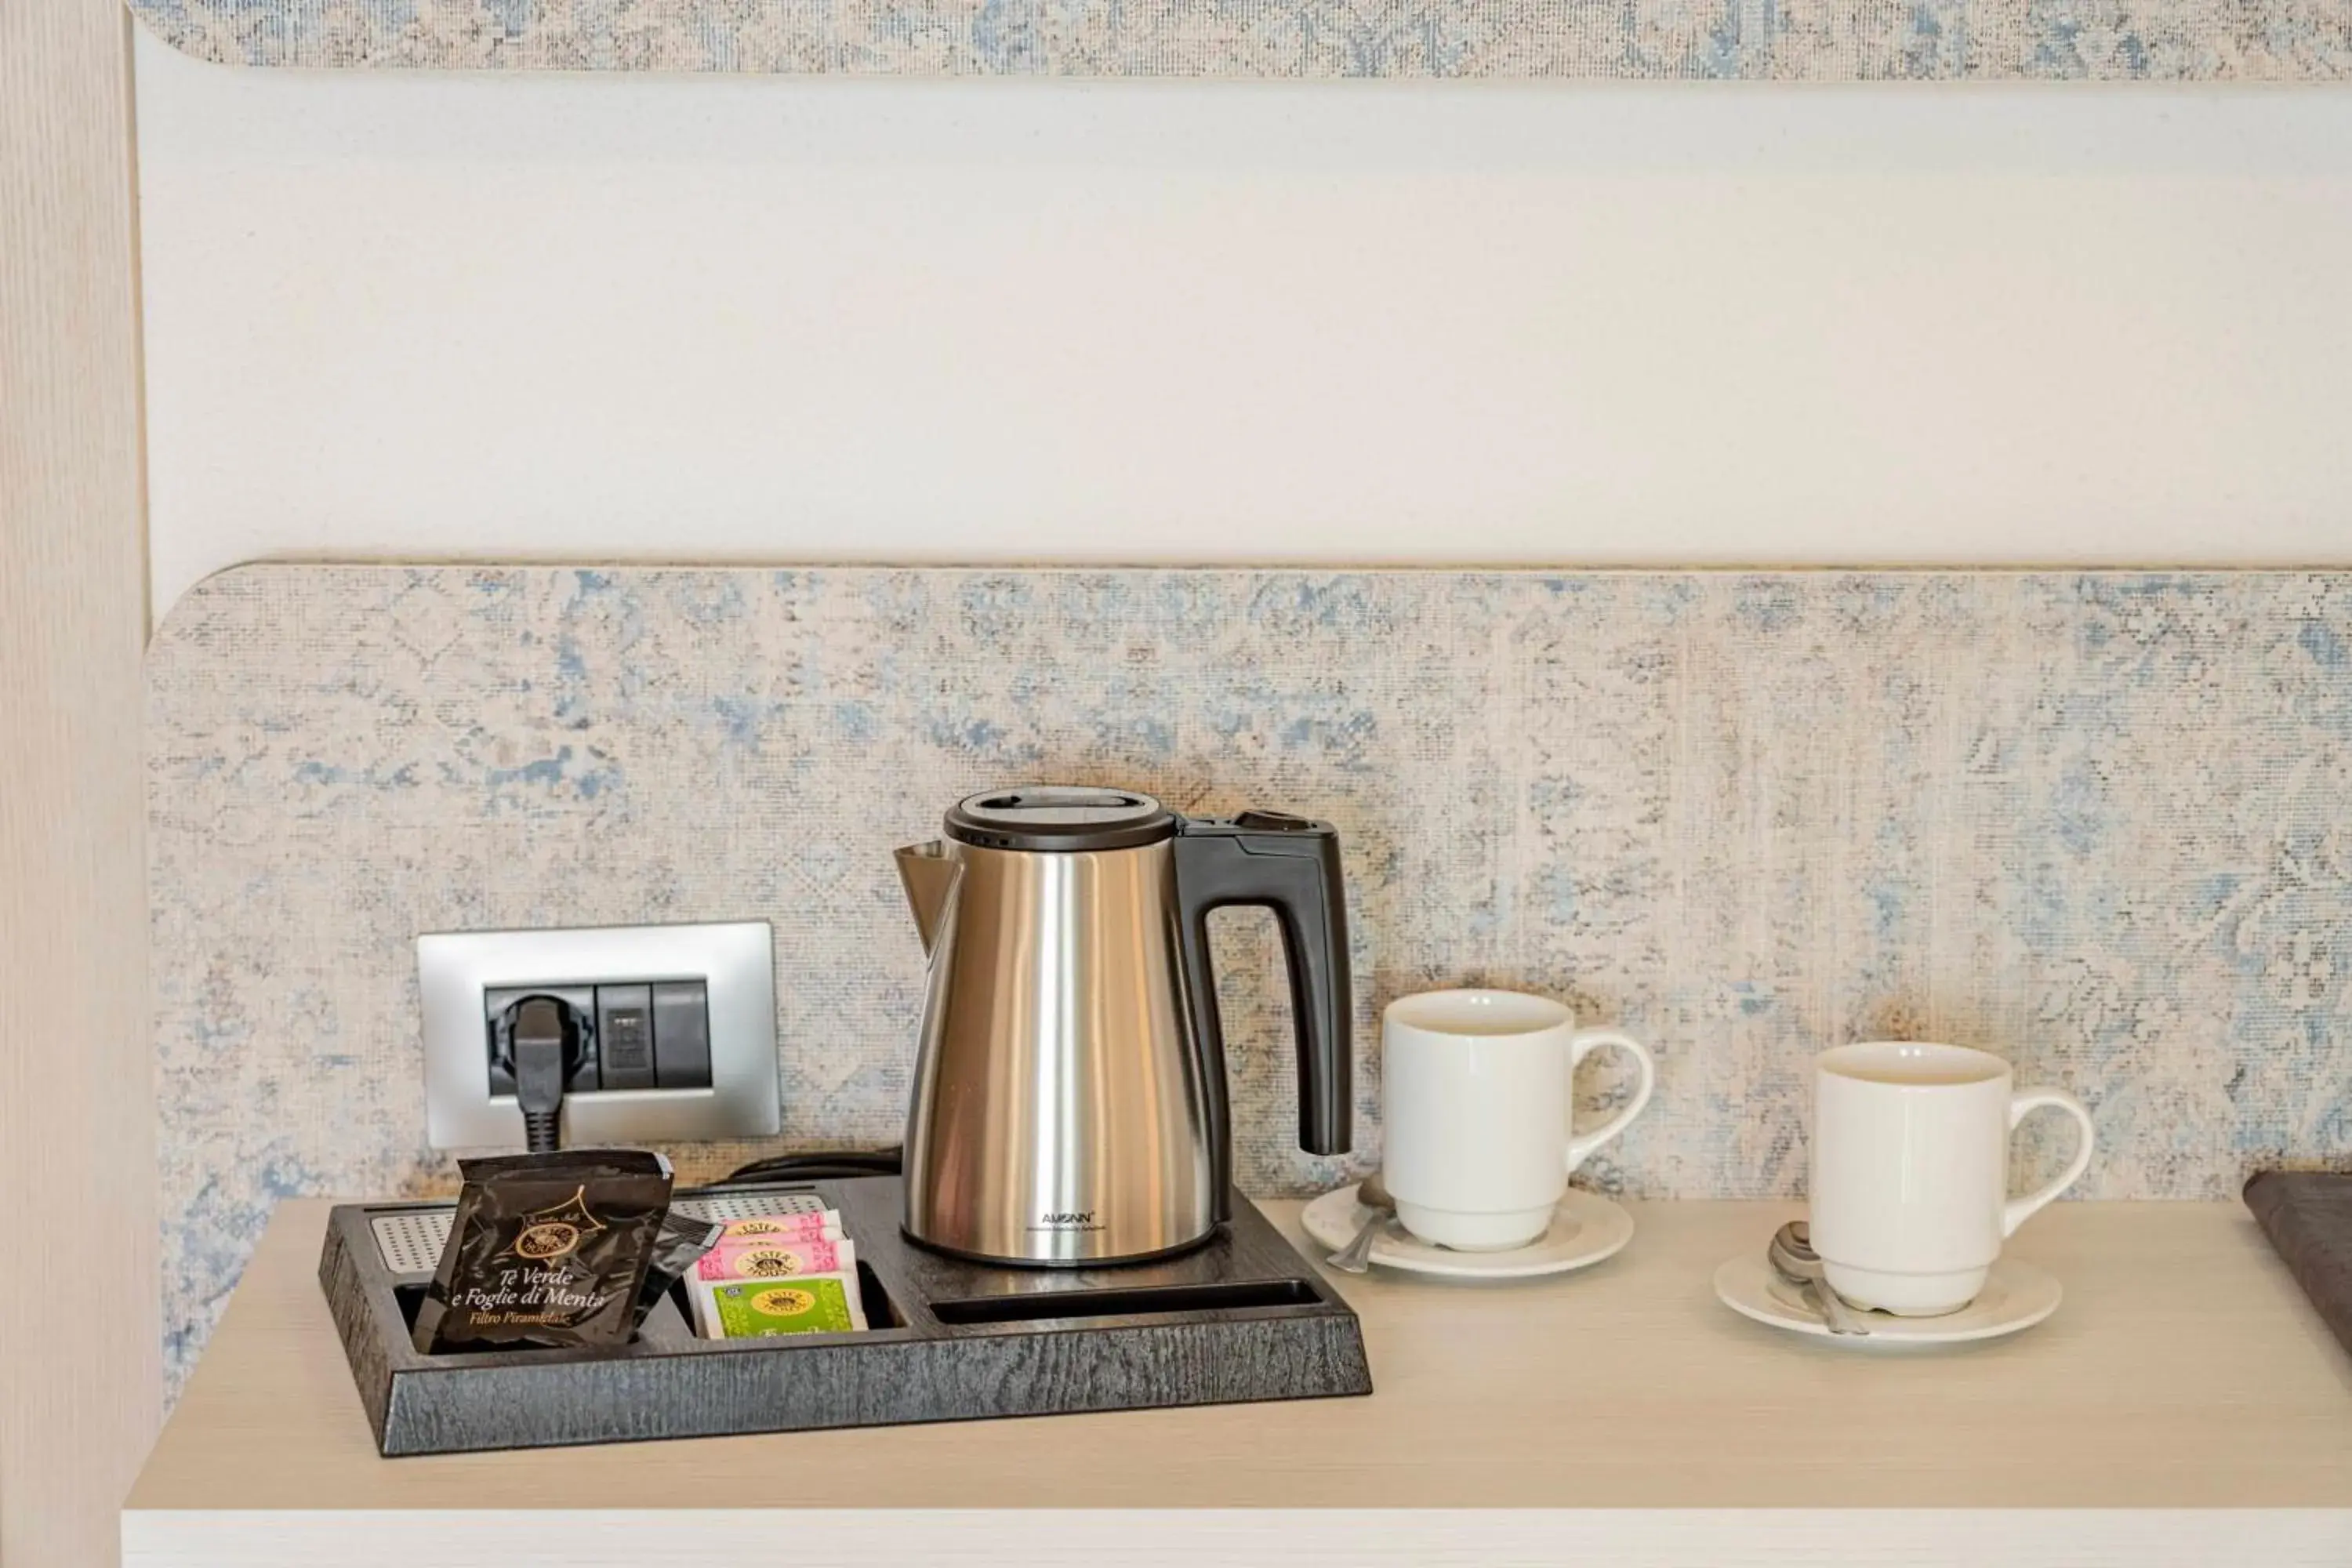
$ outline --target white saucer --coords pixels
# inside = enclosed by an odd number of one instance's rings
[[[1859,1348],[1951,1344],[2000,1337],[2021,1331],[2049,1318],[2060,1305],[2063,1292],[2058,1281],[2044,1270],[2007,1256],[1995,1262],[1983,1289],[1970,1305],[1956,1312],[1931,1318],[1904,1318],[1875,1311],[1864,1313],[1871,1332],[1866,1336],[1835,1335],[1796,1290],[1774,1275],[1760,1249],[1726,1261],[1715,1274],[1715,1288],[1720,1300],[1742,1315],[1769,1326],[1831,1340],[1841,1346]]]
[[[1524,1247],[1502,1251],[1456,1251],[1423,1242],[1395,1227],[1374,1242],[1370,1257],[1371,1263],[1409,1272],[1466,1279],[1519,1279],[1560,1273],[1596,1264],[1621,1250],[1633,1236],[1633,1219],[1626,1210],[1600,1194],[1570,1187],[1556,1209],[1546,1235]],[[1330,1251],[1344,1247],[1372,1215],[1356,1203],[1354,1184],[1320,1195],[1304,1209],[1301,1219],[1308,1235]]]

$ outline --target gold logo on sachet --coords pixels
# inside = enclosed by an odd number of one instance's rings
[[[589,1235],[606,1229],[585,1206],[583,1186],[562,1203],[522,1216],[526,1223],[511,1246],[514,1255],[530,1262],[548,1262],[571,1255]]]
[[[547,1261],[567,1256],[579,1246],[580,1233],[577,1227],[559,1221],[530,1226],[519,1235],[514,1246],[515,1255],[532,1261]]]
[[[737,1273],[754,1278],[770,1278],[803,1272],[805,1267],[799,1253],[786,1248],[771,1247],[747,1251],[736,1259]]]

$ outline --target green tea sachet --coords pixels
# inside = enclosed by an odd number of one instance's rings
[[[657,1153],[628,1150],[590,1150],[471,1160],[459,1164],[465,1182],[446,1246],[416,1321],[414,1340],[429,1353],[466,1346],[601,1347],[627,1343],[636,1325],[641,1287],[667,1210],[672,1186],[670,1164]]]
[[[780,1279],[748,1279],[698,1284],[698,1301],[704,1336],[718,1339],[761,1338],[811,1332],[863,1331],[867,1327],[855,1274],[834,1274]]]

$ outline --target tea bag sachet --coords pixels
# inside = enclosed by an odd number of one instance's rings
[[[818,1237],[810,1239],[723,1241],[698,1258],[693,1275],[698,1280],[791,1278],[803,1275],[855,1272],[855,1249],[853,1242]]]
[[[724,1229],[719,1222],[691,1218],[673,1209],[666,1214],[657,1231],[639,1293],[635,1319],[641,1327],[646,1315],[678,1279],[688,1277],[717,1243]]]
[[[868,1327],[855,1273],[820,1275],[775,1279],[743,1279],[697,1283],[698,1327],[704,1337],[717,1339],[761,1338],[810,1332],[865,1331]]]
[[[449,1238],[415,1322],[415,1339],[419,1349],[432,1353],[467,1345],[615,1346],[627,1342],[636,1326],[640,1289],[668,1205],[673,1177],[667,1159],[649,1152],[602,1149],[461,1161],[464,1182]]]
[[[838,1210],[827,1209],[811,1212],[750,1216],[723,1223],[720,1243],[732,1244],[743,1241],[823,1238],[839,1240],[846,1238]]]
[[[863,1331],[867,1327],[853,1243],[844,1236],[839,1212],[824,1212],[751,1216],[729,1222],[718,1245],[699,1258],[689,1283],[697,1331],[706,1338],[738,1339],[809,1332]]]

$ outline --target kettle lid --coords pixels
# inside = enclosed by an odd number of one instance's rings
[[[1173,837],[1178,819],[1152,796],[1133,791],[1075,786],[1025,786],[971,795],[950,810],[945,818],[946,837],[968,845],[1000,849],[1071,852],[1133,847]]]

